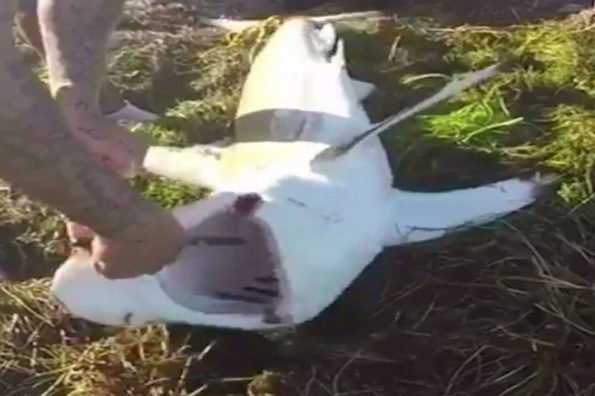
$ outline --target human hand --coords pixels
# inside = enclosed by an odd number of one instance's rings
[[[182,227],[170,213],[164,210],[156,213],[150,218],[146,218],[119,234],[108,238],[97,235],[88,227],[72,222],[67,223],[67,234],[74,247],[72,254],[77,254],[77,249],[84,249],[88,251],[97,271],[110,279],[118,279],[134,277],[146,274],[154,274],[170,263],[174,262],[185,241],[185,233]]]

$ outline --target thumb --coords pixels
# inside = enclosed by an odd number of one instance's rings
[[[92,240],[91,246],[91,259],[95,270],[99,273],[105,277],[109,279],[113,279],[112,266],[105,264],[106,252],[109,256],[109,250],[106,245],[105,241],[102,241],[101,237],[97,237]],[[108,250],[108,252],[105,251]],[[108,260],[109,263],[109,257]]]
[[[95,235],[94,231],[88,227],[84,225],[74,222],[70,221],[66,223],[66,232],[68,237],[71,242],[85,241],[89,241],[93,239]]]
[[[118,245],[112,241],[99,237],[93,238],[92,247],[92,255],[91,257],[95,270],[106,278],[112,280],[122,279],[134,277],[140,275],[130,264],[128,261],[122,261],[123,258],[129,256],[123,253],[126,247]]]

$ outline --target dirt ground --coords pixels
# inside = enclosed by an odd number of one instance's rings
[[[533,43],[519,50],[518,69],[496,85],[510,111],[501,127],[470,141],[468,132],[502,120],[490,113],[487,121],[475,113],[471,127],[468,120],[434,116],[386,140],[393,167],[399,171],[394,184],[411,189],[428,190],[471,185],[537,167],[552,168],[565,176],[566,184],[544,202],[495,225],[423,245],[385,251],[330,308],[314,321],[289,332],[261,334],[175,326],[158,326],[137,330],[107,329],[68,317],[47,302],[47,278],[67,253],[59,215],[11,190],[0,192],[0,244],[3,248],[2,269],[14,275],[15,282],[0,283],[0,395],[198,396],[211,395],[291,396],[295,395],[446,396],[595,396],[595,234],[591,150],[595,148],[595,45],[592,12],[568,17],[569,1],[553,0],[481,2],[468,0],[455,2],[419,1],[356,1],[328,3],[313,10],[295,0],[287,10],[314,14],[380,8],[397,14],[396,22],[354,28],[345,32],[352,72],[384,87],[366,104],[376,120],[426,95],[428,87],[406,85],[401,79],[411,75],[468,69],[497,56],[518,55],[516,43]],[[182,145],[200,141],[211,141],[229,132],[238,90],[247,71],[247,56],[260,39],[258,33],[223,38],[215,29],[198,25],[194,1],[156,5],[163,2],[139,0],[130,6],[114,42],[110,76],[130,100],[167,115],[159,124],[138,129],[162,142]],[[136,181],[147,195],[170,207],[201,195],[183,186],[152,179]],[[443,111],[474,105],[472,96]],[[387,55],[397,36],[401,42],[388,61]],[[588,1],[574,1],[588,7]]]

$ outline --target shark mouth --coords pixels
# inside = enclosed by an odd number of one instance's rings
[[[252,216],[262,202],[261,198],[255,194],[248,194],[238,197],[232,207],[208,217],[190,231],[192,236],[189,244],[182,252],[176,262],[166,267],[157,276],[163,290],[172,300],[188,309],[206,314],[261,315],[265,323],[281,323],[277,308],[284,299],[285,285],[281,270],[281,262],[275,240],[268,226],[258,219]]]

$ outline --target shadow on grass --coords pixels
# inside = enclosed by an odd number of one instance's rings
[[[45,239],[46,236],[43,230],[31,230],[32,225],[25,222],[24,223],[0,224],[0,272],[2,279],[15,282],[21,282],[26,280],[43,278],[51,275],[65,257],[57,252],[65,248],[65,246],[61,246],[63,241],[52,241],[45,245],[43,240],[35,240],[39,237]]]

